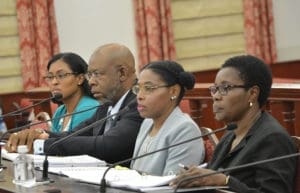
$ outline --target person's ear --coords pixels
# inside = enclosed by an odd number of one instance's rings
[[[79,74],[77,77],[77,82],[78,86],[81,86],[83,83],[85,79],[85,78],[84,74]]]
[[[128,75],[128,70],[125,65],[121,65],[118,67],[118,71],[119,77],[121,82],[125,81]]]
[[[249,102],[253,103],[257,103],[258,102],[258,98],[260,93],[260,88],[256,85],[252,87],[249,89]]]
[[[178,98],[180,91],[180,86],[177,84],[170,87],[170,96],[172,97],[176,96],[176,98]]]

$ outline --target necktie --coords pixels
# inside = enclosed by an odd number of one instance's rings
[[[106,120],[106,121],[104,133],[110,129],[112,125],[113,121],[113,117],[111,117]],[[112,115],[111,114],[111,111],[109,111],[107,115],[108,116]]]

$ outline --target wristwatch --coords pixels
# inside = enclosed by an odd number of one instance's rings
[[[225,181],[225,185],[228,185],[230,177],[229,174],[227,177],[226,175]]]

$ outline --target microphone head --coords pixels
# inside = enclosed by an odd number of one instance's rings
[[[64,96],[60,93],[54,93],[53,95],[53,99],[57,101],[61,101],[63,97]]]
[[[51,101],[56,104],[60,105],[64,103],[62,101],[63,95],[60,93],[52,93],[53,97],[52,95]]]
[[[237,124],[231,123],[233,124],[229,124],[226,126],[226,130],[230,130],[228,131],[235,130],[237,128]]]

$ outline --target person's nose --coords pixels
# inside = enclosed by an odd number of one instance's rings
[[[88,82],[90,86],[97,84],[96,83],[95,78],[92,76],[93,77],[89,78]]]
[[[143,92],[139,91],[137,94],[137,100],[141,101],[142,100],[146,97],[144,96]]]
[[[49,84],[56,85],[60,82],[57,80],[57,77],[53,77],[53,79],[49,82],[51,83]]]
[[[217,93],[216,91],[213,95],[211,92],[211,94],[213,101],[216,101],[221,100],[222,96],[218,90]]]

